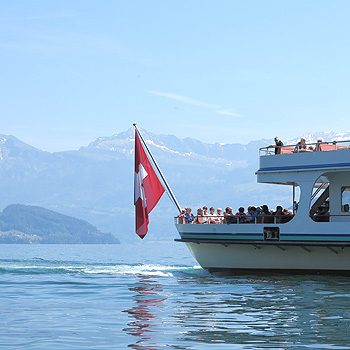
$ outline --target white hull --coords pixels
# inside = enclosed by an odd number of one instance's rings
[[[203,268],[212,271],[226,270],[247,271],[261,270],[281,272],[288,272],[293,271],[301,273],[311,271],[327,272],[344,271],[342,272],[350,271],[350,247],[305,246],[293,246],[273,245],[255,246],[251,244],[230,244],[226,245],[213,243],[201,243],[185,242],[194,257]]]

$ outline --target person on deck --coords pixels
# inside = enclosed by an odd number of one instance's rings
[[[191,212],[191,208],[185,208],[186,211],[184,216],[185,218],[185,223],[188,224],[192,224],[194,220],[194,216]]]
[[[289,210],[286,208],[283,209],[283,214],[286,216],[293,216],[293,213]]]
[[[214,207],[210,207],[208,216],[208,222],[209,224],[213,224],[217,223],[215,221],[215,209]]]
[[[274,213],[275,219],[275,223],[282,223],[285,221],[283,220],[284,214],[282,206],[278,205],[276,208],[276,211]]]
[[[235,215],[233,214],[232,209],[231,207],[226,207],[225,210],[224,216],[223,223],[228,224],[230,224],[237,223],[237,219]]]
[[[281,154],[281,150],[283,145],[283,142],[276,136],[274,139],[275,143],[274,148],[275,146],[275,154]]]
[[[221,223],[219,224],[223,223],[223,218],[224,220],[223,213],[223,212],[221,208],[217,208],[217,219],[216,219],[218,223]]]
[[[195,224],[202,224],[207,222],[205,221],[204,220],[203,214],[203,210],[202,208],[198,208],[197,210],[197,214],[194,221]]]
[[[236,217],[238,218],[238,222],[241,223],[247,223],[249,221],[246,214],[245,214],[243,206],[242,208],[241,206],[238,210],[237,214],[236,212]]]
[[[250,206],[249,208],[248,206],[248,218],[250,223],[256,223],[256,219],[259,215],[261,213],[261,209],[254,206]]]
[[[315,214],[314,215],[314,220],[320,222],[328,222],[329,220],[329,203],[327,200],[325,203],[318,207],[318,208]]]
[[[214,213],[210,219],[210,222],[208,223],[215,224],[222,224],[223,222],[223,213],[221,208],[219,208],[218,207],[217,212],[216,216],[214,211]],[[214,208],[210,208],[210,212],[211,214],[211,209],[215,209]]]
[[[323,142],[324,142],[322,138],[318,138],[320,139],[317,139],[317,143],[316,143],[314,151],[322,151],[321,146]]]
[[[260,218],[261,216],[261,222],[264,223],[273,223],[273,220],[274,222],[273,216],[270,211],[267,205],[262,205],[261,207],[262,211],[259,216]]]
[[[208,218],[209,220],[207,211],[208,210],[207,206],[203,206],[202,209],[203,222],[201,223],[208,223]]]
[[[178,223],[181,224],[185,224],[186,222],[185,216],[186,212],[186,210],[184,209],[182,209],[180,214],[177,216],[178,220]]]
[[[296,153],[302,152],[306,152],[307,150],[306,140],[305,138],[301,138],[299,142],[296,145],[293,152]]]

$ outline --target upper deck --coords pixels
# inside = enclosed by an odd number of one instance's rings
[[[279,154],[275,154],[275,146],[264,147],[260,149],[260,165],[257,174],[267,173],[294,172],[300,172],[320,170],[325,171],[339,171],[350,170],[350,141],[341,141],[337,142],[324,142],[305,144],[306,148],[300,149],[295,145],[289,145],[280,147]]]

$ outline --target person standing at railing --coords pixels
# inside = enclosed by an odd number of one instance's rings
[[[202,209],[203,222],[201,223],[208,223],[208,215],[207,210],[208,210],[207,206],[203,206]]]
[[[273,223],[274,221],[273,214],[269,209],[267,205],[262,205],[261,207],[262,211],[259,216],[261,217],[261,222],[264,223]]]
[[[185,223],[188,224],[192,224],[194,220],[194,216],[191,211],[191,208],[185,208],[186,211],[184,216],[185,218]]]
[[[275,223],[283,223],[283,217],[284,215],[282,206],[278,205],[276,208],[276,211],[273,213],[275,217]]]
[[[241,207],[237,210],[239,211],[235,214],[238,219],[238,223],[247,223],[249,221],[245,212],[244,208],[242,207]]]
[[[316,143],[314,151],[322,151],[321,146],[323,142],[323,139],[319,138],[318,140],[317,138],[317,143]]]
[[[256,218],[260,215],[261,211],[262,210],[258,207],[256,208],[255,206],[251,206],[249,207],[248,208],[248,212],[249,222],[252,223],[256,223]]]
[[[277,136],[274,138],[275,144],[274,146],[275,150],[275,154],[281,154],[281,149],[283,145],[283,143]]]
[[[202,208],[198,208],[197,211],[197,215],[195,217],[194,223],[197,224],[202,224],[207,223],[206,218],[204,218],[203,214],[203,210]]]
[[[209,219],[209,223],[212,224],[222,224],[223,222],[223,213],[221,208],[219,208],[217,209],[217,213],[215,216],[215,210],[212,206],[210,209],[210,214],[208,215],[211,215]]]
[[[186,222],[185,213],[186,215],[186,210],[184,209],[182,209],[180,214],[176,217],[178,219],[178,223],[181,224],[185,224]]]
[[[310,151],[307,147],[306,140],[305,138],[301,138],[299,142],[297,143],[293,152],[295,153],[304,152]]]
[[[216,221],[221,224],[223,223],[224,215],[223,217],[223,212],[221,208],[217,208],[217,212]]]
[[[214,207],[210,207],[209,210],[209,214],[207,214],[208,218],[208,222],[209,224],[213,224],[217,223],[215,221],[215,209]]]
[[[237,219],[235,215],[234,215],[231,207],[226,207],[223,220],[223,223],[228,224],[233,224],[237,223]]]

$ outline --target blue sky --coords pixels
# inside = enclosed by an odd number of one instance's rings
[[[62,0],[38,1],[12,0],[0,3],[0,133],[13,135],[41,149],[55,151],[78,148],[101,136],[106,136],[126,130],[136,121],[140,126],[153,132],[196,138],[206,142],[245,143],[257,139],[279,137],[289,139],[304,133],[329,130],[350,131],[350,20],[350,1],[295,0],[291,1],[194,1],[126,1],[72,1]]]

